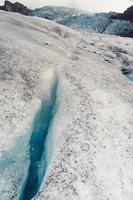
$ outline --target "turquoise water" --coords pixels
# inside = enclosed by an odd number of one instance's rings
[[[50,95],[47,100],[43,101],[41,107],[36,116],[34,120],[33,125],[32,132],[29,144],[30,145],[30,149],[29,153],[30,155],[30,163],[26,179],[22,188],[19,200],[30,200],[37,194],[46,171],[47,164],[46,160],[47,160],[46,148],[45,144],[46,138],[49,132],[49,128],[51,124],[51,122],[54,116],[54,112],[56,100],[56,95],[58,83],[58,79],[56,77],[51,87]]]
[[[128,66],[124,68],[124,66],[121,70],[122,74],[126,76],[129,80],[133,81],[133,66],[129,66],[131,65]]]

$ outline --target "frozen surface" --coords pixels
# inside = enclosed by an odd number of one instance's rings
[[[133,200],[133,132],[133,82],[122,74],[122,69],[132,66],[133,48],[133,40],[128,38],[122,38],[113,36],[96,34],[81,34],[52,22],[34,17],[27,17],[12,13],[0,12],[0,13],[0,108],[0,198],[3,200],[16,200],[20,194],[21,189],[26,176],[29,163],[29,142],[31,134],[31,127],[37,112],[40,108],[42,99],[48,95],[49,85],[47,79],[49,76],[47,71],[56,71],[59,78],[59,85],[57,95],[57,110],[52,125],[47,143],[49,162],[45,176],[38,194],[34,199],[41,200]]]

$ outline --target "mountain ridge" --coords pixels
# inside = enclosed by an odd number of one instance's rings
[[[5,0],[7,1],[5,1],[3,6],[0,6],[0,10],[8,11],[11,12],[15,12],[25,15],[29,15],[29,14],[32,10],[27,8],[26,6],[21,3],[17,2],[13,3],[9,1]]]
[[[0,7],[0,9],[7,11],[13,12],[17,12],[21,14],[27,15],[36,16],[50,20],[54,21],[55,22],[69,27],[76,30],[81,31],[102,33],[121,36],[124,37],[133,37],[133,6],[129,7],[127,10],[122,13],[110,12],[106,13],[106,12],[97,13],[93,13],[86,11],[81,10],[74,8],[63,7],[51,6],[45,6],[41,8],[37,8],[33,10],[28,9],[26,6],[17,2],[16,3],[12,3],[9,1],[5,1],[5,5]]]
[[[117,14],[115,18],[114,16],[114,19],[124,20],[128,21],[133,22],[133,6],[130,7],[126,9],[128,10],[126,10],[122,13],[121,14]]]

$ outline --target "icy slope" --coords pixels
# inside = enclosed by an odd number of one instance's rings
[[[43,18],[45,18],[72,28],[77,30],[84,31],[93,32],[97,32],[101,33],[105,31],[108,26],[111,22],[111,17],[116,15],[116,13],[94,13],[80,10],[72,8],[66,7],[47,6],[44,6],[44,7],[36,9],[32,11],[31,10],[31,15],[36,16]]]
[[[107,34],[116,35],[127,37],[133,37],[133,22],[130,20],[127,21],[125,18],[119,16],[123,16],[124,14],[117,13],[113,12],[105,13],[90,13],[86,11],[78,10],[70,8],[65,7],[45,6],[44,7],[33,10],[30,14],[34,16],[38,16],[42,18],[45,18],[64,25],[79,31],[94,32],[99,33],[103,33]]]
[[[17,14],[2,12],[1,10],[0,15],[0,108],[0,198],[3,200],[13,200],[20,199],[23,192],[23,186],[27,177],[30,160],[30,143],[35,124],[34,123],[35,117],[41,107],[43,101],[49,99],[54,77],[56,73],[59,80],[55,108],[56,111],[48,130],[48,134],[44,146],[45,152],[40,153],[41,157],[39,161],[43,159],[44,153],[47,160],[47,165],[43,180],[38,193],[34,199],[39,200],[117,200],[133,200],[133,150],[132,146],[133,142],[133,83],[128,78],[133,70],[129,70],[128,76],[123,70],[128,68],[132,69],[133,61],[133,40],[128,38],[121,38],[113,36],[94,34],[81,34],[49,21],[34,17],[28,17]],[[37,180],[43,172],[45,163],[41,162],[37,167],[41,167],[38,171]],[[23,197],[23,199],[30,199],[30,197]],[[35,181],[33,181],[33,187],[35,187]]]

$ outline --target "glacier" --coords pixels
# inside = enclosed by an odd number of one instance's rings
[[[45,19],[29,16],[25,16],[15,13],[0,11],[0,111],[0,199],[5,200],[27,199],[42,200],[108,200],[133,200],[133,169],[133,160],[132,153],[133,135],[132,131],[133,127],[133,83],[126,74],[132,76],[133,50],[133,40],[130,38],[125,38],[109,35],[94,33],[80,33],[66,27]],[[33,181],[34,185],[31,187],[30,175],[35,181],[36,177],[39,182]],[[29,172],[30,166],[35,163],[37,167]],[[42,140],[35,136],[36,129]],[[41,128],[45,129],[42,135]],[[47,127],[42,123],[46,121]],[[45,112],[45,108],[47,108],[49,112]],[[32,149],[32,145],[38,147]],[[41,167],[38,169],[39,163]]]
[[[124,15],[122,14],[114,12],[105,13],[107,12],[100,13],[96,13],[84,11],[72,8],[66,7],[46,6],[44,6],[44,7],[33,10],[28,14],[30,15],[37,16],[43,18],[45,18],[64,25],[81,32],[91,32],[102,33],[120,36],[127,37],[133,37],[133,23],[129,20],[121,20],[124,18],[119,16]]]

